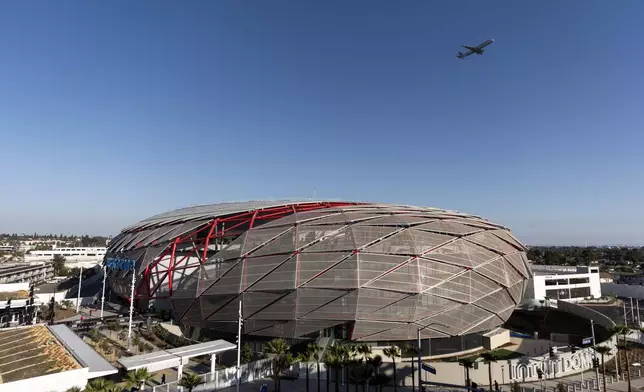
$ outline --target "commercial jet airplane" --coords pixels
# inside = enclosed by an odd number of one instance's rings
[[[470,55],[475,53],[479,55],[482,55],[485,47],[493,43],[495,39],[490,39],[492,40],[487,40],[484,42],[476,46],[471,46],[461,45],[468,50],[466,53],[458,52],[457,57],[457,58],[462,59]]]

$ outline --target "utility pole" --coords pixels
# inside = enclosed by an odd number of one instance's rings
[[[639,299],[636,299],[637,317],[637,327],[638,329],[641,328],[640,312],[639,309]]]
[[[242,311],[242,300],[240,300],[239,303],[238,325],[237,348],[237,359],[236,376],[237,380],[236,385],[236,391],[239,392],[240,380],[240,366],[241,342],[242,322],[243,324]]]
[[[627,326],[628,326],[627,316],[626,309],[626,304],[627,303],[623,302],[624,321],[624,325]]]
[[[635,316],[633,303],[633,299],[632,297],[628,297],[630,298],[631,316],[632,322],[635,323]]]
[[[78,289],[77,300],[76,313],[78,314],[80,310],[81,287],[82,281],[82,265],[81,265],[79,270],[79,276]]]
[[[593,354],[594,361],[597,357],[595,336],[594,325],[594,320],[591,319],[591,330],[592,334]],[[599,384],[599,369],[595,368],[597,386],[598,386],[599,389],[600,382]]]

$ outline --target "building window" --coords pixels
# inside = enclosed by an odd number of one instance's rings
[[[590,287],[583,287],[579,288],[574,288],[570,289],[570,294],[571,298],[586,298],[591,296]]]
[[[570,280],[570,284],[582,284],[589,283],[589,278],[587,277],[583,278],[571,278]]]

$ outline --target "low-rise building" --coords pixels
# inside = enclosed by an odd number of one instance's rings
[[[526,297],[532,299],[541,300],[547,298],[553,300],[558,300],[579,301],[588,298],[598,298],[602,297],[600,279],[599,268],[590,266],[564,266],[532,265],[533,278],[530,280]]]

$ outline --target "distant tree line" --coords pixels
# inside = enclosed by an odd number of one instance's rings
[[[53,234],[40,234],[36,233],[30,234],[8,234],[0,234],[0,242],[5,243],[16,244],[22,241],[59,241],[73,247],[101,247],[105,246],[108,237],[100,236]],[[49,250],[48,245],[42,244],[35,247],[36,250]]]
[[[529,247],[528,253],[528,257],[534,264],[555,265],[588,265],[594,262],[598,262],[604,265],[635,265],[644,264],[644,247],[584,247],[562,246],[551,246],[547,247],[539,246]]]

